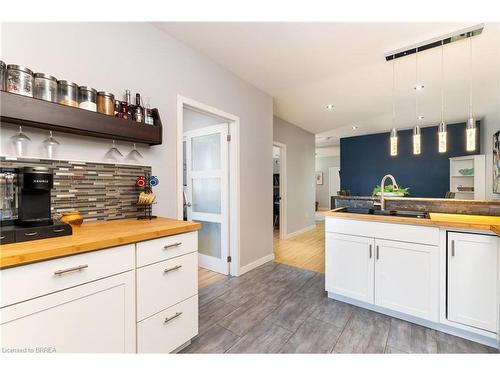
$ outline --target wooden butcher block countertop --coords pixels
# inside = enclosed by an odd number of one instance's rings
[[[436,213],[430,213],[430,219],[423,219],[404,217],[377,215],[340,212],[336,211],[342,209],[341,207],[337,209],[323,213],[328,217],[350,218],[354,219],[377,221],[395,223],[424,225],[429,226],[448,227],[469,229],[488,230],[493,232],[500,236],[500,217],[494,216],[471,215]]]
[[[73,227],[73,235],[10,244],[0,245],[0,268],[6,268],[66,256],[127,244],[198,230],[202,227],[199,223],[189,222],[166,218],[158,218],[151,220],[123,219],[124,220],[101,221],[84,224],[79,227]]]

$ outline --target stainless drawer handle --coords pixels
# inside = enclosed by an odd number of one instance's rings
[[[31,232],[27,233],[24,233],[25,236],[33,236],[38,235],[38,232]]]
[[[81,265],[65,269],[56,271],[55,270],[54,275],[59,276],[66,273],[76,271],[80,271],[86,268],[88,268],[88,264],[84,264],[86,265]]]
[[[379,260],[379,245],[377,245],[376,248],[376,259]]]
[[[0,236],[0,240],[2,240],[6,238],[6,236]]]
[[[372,246],[370,243],[369,248],[369,257],[371,260],[372,256]]]
[[[53,229],[53,232],[56,233],[64,232],[66,230],[63,228],[59,228],[61,229]]]
[[[454,257],[455,255],[455,242],[453,239],[451,242],[451,256]]]
[[[168,268],[164,270],[164,273],[166,273],[180,269],[183,266],[181,265],[177,265],[171,268]]]
[[[176,312],[173,316],[169,317],[166,318],[164,322],[164,324],[169,322],[177,318],[182,315],[182,312]]]
[[[182,246],[182,242],[177,242],[172,244],[166,245],[165,244],[164,249],[167,249],[180,246],[181,244]]]

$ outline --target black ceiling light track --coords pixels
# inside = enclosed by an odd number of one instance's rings
[[[414,54],[420,52],[437,47],[475,36],[481,34],[484,28],[484,24],[480,24],[465,29],[459,30],[455,32],[435,38],[410,46],[386,53],[385,56],[386,61],[389,61]]]

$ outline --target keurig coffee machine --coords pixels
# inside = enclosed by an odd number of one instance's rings
[[[48,168],[36,167],[25,167],[17,169],[11,169],[1,168],[0,173],[0,188],[2,204],[1,209],[1,233],[0,240],[1,244],[26,241],[61,236],[73,234],[70,225],[57,222],[52,219],[51,210],[51,190],[53,186],[53,174]]]

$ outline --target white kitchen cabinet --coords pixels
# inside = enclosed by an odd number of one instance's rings
[[[437,321],[439,316],[438,274],[438,248],[433,246],[395,241],[375,239],[375,304],[379,306],[432,321]]]
[[[447,261],[447,320],[492,332],[498,332],[498,237],[488,235],[448,232]]]
[[[135,322],[135,293],[134,270],[123,273],[50,294],[6,307],[1,310],[1,324],[2,346],[4,350],[48,348],[60,352],[96,353],[103,352],[135,352],[136,331]]]
[[[373,294],[374,282],[374,239],[365,237],[339,234],[326,232],[326,287],[327,291],[335,293],[369,303],[373,303],[374,293]]]

